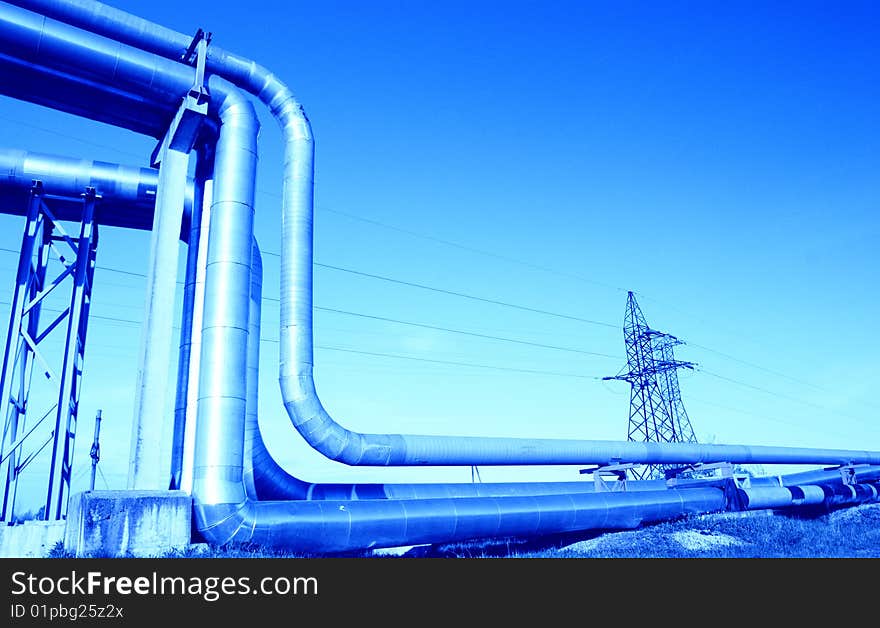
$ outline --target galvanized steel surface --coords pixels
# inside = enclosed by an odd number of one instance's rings
[[[88,187],[94,187],[100,200],[95,209],[97,223],[101,225],[146,230],[151,230],[158,177],[158,169],[141,168],[15,149],[3,148],[0,152],[0,213],[24,214],[28,196],[34,180],[41,181],[45,194],[78,197]],[[59,220],[78,220],[81,212],[81,202],[66,203],[61,199],[54,199],[52,208]],[[190,182],[186,191],[181,239],[186,242],[192,204],[193,188]]]

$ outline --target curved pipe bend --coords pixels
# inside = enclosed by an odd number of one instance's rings
[[[533,536],[593,529],[632,529],[644,523],[688,515],[722,510],[726,501],[722,490],[714,488],[679,490],[496,497],[371,500],[283,501],[244,501],[238,504],[196,504],[195,513],[202,534],[216,544],[256,542],[284,548],[289,551],[335,553],[361,549],[511,536]]]
[[[258,404],[258,383],[261,325],[262,283],[262,259],[256,240],[253,244],[250,302],[248,352],[248,388],[245,430],[245,482],[250,497],[259,500],[316,500],[413,499],[467,497],[494,497],[595,492],[592,481],[552,482],[478,483],[348,484],[311,483],[296,477],[282,468],[267,449],[260,430]],[[787,486],[795,484],[842,481],[837,469],[824,469],[774,477],[752,478],[753,486]],[[665,480],[627,481],[626,491],[662,490],[667,486]],[[880,477],[880,468],[862,465],[853,469],[860,481]],[[680,486],[698,485],[700,481],[680,480]]]
[[[212,45],[208,47],[207,68],[262,100],[281,127],[285,147],[282,209],[281,312],[279,379],[284,405],[295,427],[312,446],[330,459],[350,465],[386,466],[395,465],[489,465],[606,464],[616,461],[651,464],[714,462],[810,464],[880,463],[880,452],[730,445],[650,444],[612,441],[571,441],[359,433],[344,428],[327,413],[317,394],[313,377],[312,302],[314,142],[309,120],[288,87],[265,67]],[[192,38],[92,0],[15,0],[16,4],[170,59],[179,59]]]
[[[247,404],[245,428],[244,479],[249,498],[260,500],[352,500],[375,499],[407,499],[541,495],[593,492],[592,481],[479,483],[405,483],[401,484],[369,483],[350,484],[344,483],[311,483],[293,476],[281,467],[267,449],[260,430],[258,382],[260,353],[262,288],[262,260],[258,245],[254,240],[252,255],[247,374]],[[627,490],[662,490],[666,485],[663,480],[628,482]]]

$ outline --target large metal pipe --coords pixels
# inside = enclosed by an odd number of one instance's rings
[[[536,495],[593,492],[593,482],[430,483],[398,484],[322,484],[303,481],[287,473],[274,460],[266,449],[258,424],[258,381],[262,287],[262,259],[255,241],[252,248],[249,317],[245,468],[246,484],[260,486],[249,495],[266,499],[407,499]],[[0,149],[0,170],[8,175],[0,178],[0,197],[25,198],[34,178],[43,181],[45,193],[75,195],[87,185],[95,186],[106,202],[104,213],[107,223],[132,228],[146,228],[152,224],[153,201],[157,175],[156,170],[11,149]],[[173,486],[191,490],[193,451],[184,454],[186,426],[195,427],[195,417],[187,409],[195,410],[197,385],[190,385],[190,379],[199,372],[199,350],[201,343],[201,304],[204,293],[204,274],[206,247],[197,244],[206,241],[208,220],[200,220],[202,204],[211,205],[210,179],[213,171],[213,146],[199,147],[195,183],[189,190],[194,219],[186,241],[189,245],[182,317],[177,401],[175,424]],[[628,490],[659,490],[665,487],[664,481],[629,482]],[[0,208],[17,216],[21,211],[20,204]],[[138,223],[121,221],[137,211],[142,217]]]
[[[335,502],[256,502],[247,498],[243,480],[243,440],[247,401],[246,382],[239,375],[246,370],[253,222],[253,202],[258,122],[250,104],[229,94],[226,107],[220,107],[221,130],[216,147],[214,186],[208,244],[194,472],[195,517],[199,531],[212,542],[249,541],[304,551],[344,551],[352,548],[515,534],[540,534],[577,530],[586,527],[628,527],[650,520],[723,507],[723,494],[716,489],[607,495],[591,494],[437,500],[374,500]]]
[[[350,551],[355,549],[457,541],[489,537],[532,536],[592,529],[633,529],[643,523],[720,510],[724,507],[724,493],[715,487],[683,490],[477,498],[408,500],[249,501],[240,505],[231,504],[206,506],[198,502],[195,507],[197,521],[214,523],[200,531],[214,542],[257,542],[308,553],[326,553]]]
[[[262,258],[255,242],[252,257],[248,350],[247,406],[245,430],[245,465],[244,476],[249,498],[266,500],[319,500],[416,499],[465,497],[493,497],[594,492],[594,482],[443,483],[401,483],[393,484],[371,483],[314,483],[303,480],[289,473],[278,464],[267,449],[259,428],[258,387],[262,299]],[[829,485],[843,483],[840,468],[807,471],[785,475],[750,478],[752,486],[747,493],[753,504],[764,494],[792,500],[792,493],[787,487],[821,483]],[[666,489],[666,480],[627,481],[626,491],[656,491]],[[861,465],[853,468],[854,477],[860,482],[880,479],[880,467]],[[706,484],[706,480],[679,479],[678,486],[689,488]],[[817,486],[808,490],[823,492]]]
[[[207,251],[205,287],[205,315],[202,327],[202,364],[214,364],[214,368],[200,370],[199,414],[210,415],[197,423],[204,435],[196,437],[194,484],[203,499],[224,501],[241,497],[241,456],[244,414],[246,345],[253,210],[253,192],[258,124],[252,105],[223,79],[213,74],[207,79],[211,94],[209,113],[221,127],[216,144],[214,195],[211,206],[212,222]],[[173,109],[194,83],[194,69],[6,5],[1,5],[0,42],[6,55],[21,58],[33,68],[47,68],[111,85],[113,90],[137,94]],[[59,91],[53,98],[44,91],[40,95],[40,102],[64,110],[85,105]],[[103,109],[100,89],[88,94],[96,109]],[[231,429],[224,432],[223,417],[232,416]],[[128,119],[122,118],[115,122],[125,127]],[[106,112],[105,117],[112,119],[112,112]]]
[[[72,114],[97,121],[120,126],[119,121],[125,120],[125,128],[154,137],[162,132],[163,125],[167,125],[172,113],[133,95],[111,90],[104,92],[101,86],[87,80],[36,66],[27,61],[8,54],[0,55],[0,81],[5,95],[52,108],[57,108],[58,93],[67,94],[70,101],[62,110]],[[95,103],[95,95],[101,93],[100,104]]]
[[[352,500],[375,499],[416,499],[470,497],[527,496],[594,492],[593,481],[545,482],[463,483],[313,483],[302,480],[289,473],[278,464],[267,449],[259,425],[259,401],[258,386],[260,351],[262,296],[262,259],[256,241],[252,251],[247,373],[247,395],[244,443],[244,481],[250,499],[267,500]],[[627,490],[662,490],[667,486],[663,480],[627,482]],[[198,343],[198,330],[194,330],[192,342]]]
[[[200,334],[204,287],[204,266],[210,199],[210,182],[213,171],[213,144],[207,143],[197,146],[197,155],[195,171],[193,208],[188,241],[183,297],[174,422],[172,438],[170,487],[174,489],[191,490],[195,416],[197,397],[199,354],[201,345]]]
[[[246,410],[246,355],[257,121],[251,105],[216,76],[211,76],[212,112],[220,126],[215,165],[215,187],[208,249],[193,493],[197,527],[211,542],[250,541],[310,551],[341,551],[361,547],[456,540],[495,535],[534,534],[608,527],[630,527],[644,521],[724,508],[723,492],[714,488],[595,494],[415,500],[374,500],[333,502],[256,502],[247,498],[242,480],[244,421]],[[287,144],[285,177],[282,282],[286,289],[283,298],[282,388],[287,396],[288,408],[302,432],[320,435],[322,422],[306,412],[318,400],[289,394],[311,387],[311,243],[312,143],[307,121],[285,86],[252,63],[243,74],[263,80],[257,92],[283,124]],[[29,62],[74,75],[79,73],[164,104],[179,99],[192,82],[192,70],[178,64],[166,65],[95,37],[43,20],[34,27],[33,18],[0,10],[0,40],[11,34],[12,52],[23,50]],[[341,448],[362,464],[460,464],[461,453],[489,456],[498,464],[538,463],[527,447],[534,441],[413,437],[381,435],[358,435]],[[567,442],[547,441],[553,447],[540,453],[556,462],[608,462],[608,443],[598,450],[594,441]],[[784,463],[808,454],[831,463],[880,459],[876,453],[826,450],[788,450]],[[686,452],[660,449],[642,452],[646,462],[674,462]],[[294,357],[302,339],[308,340],[305,369],[290,369],[283,359]],[[340,448],[336,435],[352,436],[337,425],[322,442],[332,451]],[[763,461],[752,449],[714,449],[744,457],[744,462]],[[307,334],[296,328],[306,302],[308,306]],[[303,255],[308,258],[307,277],[301,276]],[[71,106],[59,101],[58,109]]]
[[[796,505],[811,505],[823,503],[826,495],[820,486],[812,485],[805,485],[801,487],[794,487],[771,486],[753,487],[741,490],[744,498],[744,507],[749,510],[788,507]]]
[[[87,187],[94,187],[100,200],[95,209],[96,219],[99,225],[144,230],[151,230],[158,175],[158,170],[150,168],[140,168],[84,159],[78,159],[23,150],[4,148],[0,150],[0,212],[24,216],[28,195],[34,180],[40,180],[45,194],[78,198]],[[51,206],[58,220],[79,220],[82,208],[81,200],[66,202],[62,199],[55,199]],[[187,241],[194,188],[190,184],[187,189],[181,240]]]
[[[318,397],[313,377],[313,331],[312,312],[314,143],[309,120],[288,87],[267,69],[253,61],[212,45],[208,49],[207,68],[261,99],[281,126],[285,151],[282,214],[280,365],[279,379],[284,405],[295,427],[313,447],[331,459],[351,465],[389,466],[430,465],[488,465],[605,464],[617,461],[648,464],[673,464],[727,462],[775,464],[813,464],[880,463],[880,452],[735,445],[701,445],[685,443],[637,443],[633,442],[495,438],[358,433],[345,428],[329,416]],[[92,0],[17,0],[13,3],[170,59],[179,59],[191,41],[190,37]]]
[[[740,490],[746,509],[789,508],[787,507],[824,505],[828,508],[874,502],[878,500],[877,482],[863,482],[850,485],[838,481],[833,483],[809,484],[799,484],[786,487],[778,486],[753,487]]]

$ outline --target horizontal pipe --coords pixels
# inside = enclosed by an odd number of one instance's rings
[[[821,486],[813,485],[797,485],[790,488],[792,496],[792,505],[798,506],[813,505],[818,504],[823,502],[825,496]]]
[[[195,69],[191,67],[106,38],[95,35],[31,12],[0,2],[0,78],[6,95],[123,128],[159,139],[164,136],[184,97],[195,82]],[[205,79],[212,97],[208,104],[213,108],[204,128],[206,134],[216,135],[216,109],[231,85],[218,76],[213,74]]]
[[[245,431],[245,464],[244,477],[250,498],[264,501],[281,500],[414,500],[473,497],[537,496],[596,492],[593,481],[567,482],[453,483],[314,483],[303,480],[289,473],[279,465],[267,449],[259,425],[258,379],[261,326],[262,282],[262,260],[258,246],[253,244],[249,320],[247,405]],[[774,477],[770,476],[750,478],[752,485],[749,495],[753,502],[766,494],[791,502],[793,493],[785,487],[807,482],[842,482],[840,469],[822,469]],[[626,481],[625,491],[656,491],[666,489],[666,480]],[[880,477],[880,468],[862,465],[854,468],[855,476],[861,480]],[[679,486],[692,488],[707,484],[707,479],[678,479]],[[812,486],[804,488],[813,497],[818,493],[820,502],[825,496],[820,487]]]
[[[144,100],[135,95],[117,90],[108,90],[103,86],[91,81],[48,68],[38,66],[14,57],[15,46],[0,53],[0,81],[5,95],[96,121],[122,127],[158,139],[173,115],[173,110],[167,106],[161,106]],[[0,44],[8,39],[5,34],[0,34]],[[59,94],[65,94],[65,99],[59,99]],[[94,98],[100,92],[100,99]]]
[[[766,487],[754,487],[743,489],[742,493],[745,497],[744,504],[745,508],[750,510],[789,507],[795,504],[794,490],[801,487],[764,486]],[[814,504],[821,503],[826,499],[822,487],[807,485],[800,489],[803,503]]]
[[[252,257],[249,321],[247,405],[245,431],[245,482],[250,497],[265,500],[314,500],[419,499],[465,497],[494,497],[524,495],[544,495],[591,492],[595,490],[593,481],[569,482],[451,483],[311,483],[298,478],[284,470],[268,452],[259,427],[258,379],[261,326],[262,281],[262,258],[255,242]],[[751,478],[753,485],[772,485],[767,488],[754,490],[780,491],[791,499],[791,493],[779,485],[789,485],[811,481],[841,481],[839,469],[811,471],[777,477]],[[666,480],[631,481],[626,482],[626,491],[662,490],[666,487]],[[880,477],[880,467],[860,466],[855,469],[858,478]],[[679,485],[683,487],[704,485],[705,479],[679,479]]]
[[[100,198],[95,210],[96,222],[104,226],[146,230],[151,230],[158,175],[158,170],[151,168],[140,168],[84,159],[79,159],[29,151],[5,148],[0,150],[0,213],[25,216],[28,196],[34,181],[40,180],[45,195],[79,198],[87,187],[93,187]],[[51,205],[52,213],[60,220],[80,220],[82,201],[53,199]],[[181,241],[188,241],[193,198],[193,188],[191,180],[186,191]]]
[[[724,509],[723,491],[713,488],[701,489],[499,497],[483,497],[464,499],[330,501],[247,501],[241,504],[208,505],[196,503],[195,518],[202,523],[201,532],[215,543],[263,543],[297,552],[333,553],[380,547],[461,541],[486,537],[530,536],[589,530],[630,529],[645,523]]]
[[[745,488],[740,490],[745,508],[750,510],[776,508],[786,508],[795,506],[822,505],[829,507],[836,507],[878,501],[878,492],[874,482],[865,482],[854,484],[845,484],[841,482],[793,485],[787,487],[777,486],[766,486]]]
[[[784,475],[779,477],[783,486],[795,486],[809,484],[834,484],[842,481],[841,468],[827,468],[829,469],[812,470]],[[851,468],[854,475],[854,479],[858,482],[868,482],[880,480],[880,467],[868,465],[856,465]]]
[[[822,485],[826,492],[825,505],[830,508],[835,508],[877,501],[878,497],[878,490],[875,483],[856,483],[858,484],[829,485]]]
[[[376,499],[415,499],[473,497],[491,497],[558,494],[594,492],[593,481],[546,482],[462,483],[313,483],[302,480],[285,471],[275,460],[267,449],[259,428],[259,397],[258,390],[261,325],[262,283],[262,260],[259,248],[254,241],[252,258],[249,318],[246,422],[245,427],[244,480],[249,498],[261,500],[353,500]],[[664,480],[627,482],[627,490],[661,490],[667,487]],[[199,343],[196,335],[193,341]]]

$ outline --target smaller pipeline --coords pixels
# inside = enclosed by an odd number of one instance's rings
[[[778,486],[765,486],[737,489],[737,500],[743,510],[751,510],[811,506],[818,506],[826,510],[878,501],[880,494],[877,482],[864,482],[851,485],[840,483],[824,483],[816,485],[799,485],[786,487]]]

